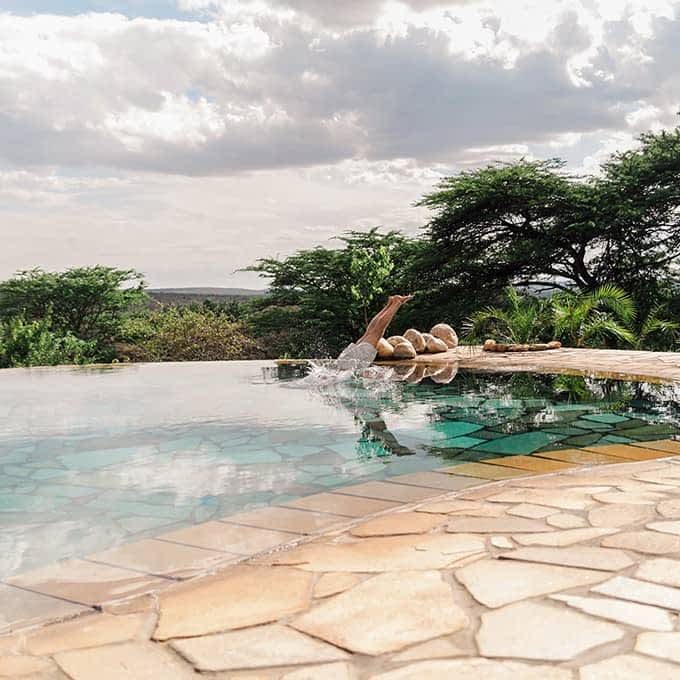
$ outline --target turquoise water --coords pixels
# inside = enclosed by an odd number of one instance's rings
[[[258,506],[277,503],[358,482],[476,460],[568,447],[657,439],[680,434],[676,387],[556,376],[457,373],[452,370],[431,379],[416,374],[347,381],[305,384],[298,369],[278,369],[268,362],[129,365],[101,368],[20,369],[0,371],[0,578],[67,557],[83,555]]]

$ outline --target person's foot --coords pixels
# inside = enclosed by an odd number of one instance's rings
[[[403,304],[413,299],[413,295],[394,295],[389,296],[388,303],[394,303]]]

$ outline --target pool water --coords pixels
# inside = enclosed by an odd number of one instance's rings
[[[320,382],[301,382],[302,368],[278,368],[267,362],[227,362],[223,363],[145,364],[92,368],[19,369],[0,371],[0,579],[66,557],[78,556],[263,505],[275,504],[345,485],[464,462],[562,448],[658,439],[680,434],[676,386],[548,375],[447,372],[448,383],[425,378],[415,385],[412,375]]]

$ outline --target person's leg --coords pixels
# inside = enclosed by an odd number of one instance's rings
[[[377,313],[369,323],[364,334],[357,342],[357,344],[364,342],[368,343],[376,347],[379,341],[384,335],[386,330],[400,307],[406,302],[413,298],[410,294],[406,296],[391,296],[386,305],[381,311]]]

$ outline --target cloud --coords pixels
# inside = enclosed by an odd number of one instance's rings
[[[59,268],[96,262],[141,269],[155,285],[261,285],[252,275],[231,273],[259,258],[324,243],[343,229],[382,225],[415,234],[426,215],[412,204],[443,175],[497,160],[563,156],[574,171],[591,172],[612,152],[632,146],[639,132],[675,124],[680,97],[677,46],[680,42],[680,0],[345,0],[178,0],[157,20],[128,11],[136,4],[150,15],[164,3],[141,0],[109,4],[127,11],[21,15],[0,12],[0,200],[5,248],[0,249],[0,279],[21,267]]]
[[[666,66],[674,49],[669,35],[678,29],[677,3],[670,0],[576,3],[560,0],[523,0],[520,8],[482,0],[466,2],[320,2],[309,0],[181,0],[179,9],[208,12],[204,21],[131,19],[119,14],[92,13],[76,16],[0,16],[0,159],[15,166],[82,166],[196,175],[224,174],[258,169],[332,163],[348,159],[390,160],[411,157],[420,163],[453,162],[471,147],[545,143],[562,135],[634,127],[642,110],[655,112],[656,120],[667,122],[675,105],[667,84],[677,85],[677,75]]]

